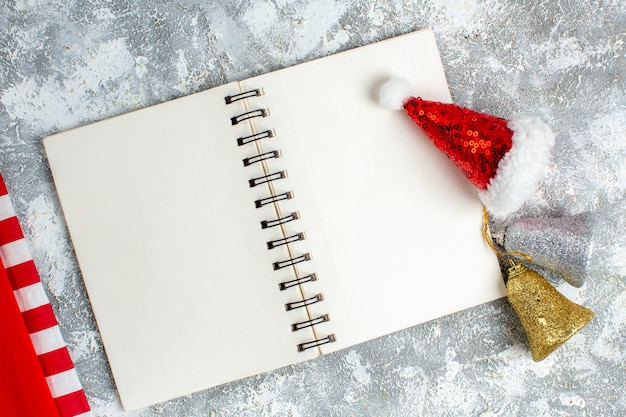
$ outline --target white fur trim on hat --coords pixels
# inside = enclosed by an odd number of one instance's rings
[[[479,190],[479,197],[487,209],[494,217],[503,219],[521,207],[524,202],[531,197],[544,174],[545,169],[550,157],[551,150],[555,142],[554,135],[550,127],[535,117],[518,117],[509,119],[507,125],[513,132],[511,149],[499,162],[495,177],[491,179],[486,190]]]
[[[380,104],[389,109],[394,110],[402,110],[405,101],[411,97],[411,86],[408,80],[402,77],[395,76],[392,77],[382,85],[379,91],[379,100]]]

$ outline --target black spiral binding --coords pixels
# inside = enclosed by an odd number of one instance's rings
[[[308,275],[297,278],[293,280],[283,282],[279,284],[279,289],[282,291],[305,283],[312,282],[317,280],[317,275],[314,273]]]
[[[302,352],[308,349],[320,346],[329,343],[335,342],[336,338],[334,334],[331,334],[323,338],[304,343],[298,344],[297,348],[299,352]]]
[[[240,146],[259,140],[273,137],[275,133],[274,132],[273,130],[268,130],[261,132],[257,133],[247,136],[238,138],[236,143]]]
[[[323,294],[319,293],[312,297],[301,300],[296,301],[285,304],[286,311],[289,311],[305,307],[320,302],[324,300]]]
[[[302,240],[306,239],[304,232],[301,232],[294,235],[284,238],[271,241],[267,242],[267,245],[268,249],[272,249],[276,247]]]
[[[238,115],[231,118],[232,125],[236,125],[246,120],[251,119],[257,117],[265,117],[269,116],[269,109],[257,109],[255,110],[249,111]]]
[[[258,208],[265,206],[263,205],[271,204],[276,202],[293,198],[293,192],[290,191],[285,193],[270,196],[270,197],[259,199],[255,201],[255,205],[257,209]]]
[[[261,154],[255,155],[251,157],[245,158],[243,159],[243,163],[244,167],[246,167],[258,162],[268,159],[281,157],[281,152],[277,150],[273,150],[273,151],[266,152]]]
[[[263,95],[263,90],[261,89],[255,89],[244,92],[233,95],[226,96],[225,99],[226,104],[230,104],[236,101],[253,97],[255,97]]]
[[[310,254],[309,253],[305,253],[305,254],[292,258],[283,261],[275,262],[273,264],[273,269],[276,270],[295,265],[299,263],[309,261],[312,259]]]
[[[254,178],[249,180],[249,183],[250,187],[254,187],[265,183],[281,179],[286,178],[287,174],[286,171],[280,171],[278,172],[277,172],[260,177]]]
[[[297,323],[292,324],[292,331],[296,331],[309,327],[326,322],[330,320],[330,318],[328,314],[324,314],[322,315],[317,317],[309,320]]]
[[[287,178],[287,171],[268,172],[265,160],[282,157],[280,150],[261,152],[261,142],[277,135],[272,129],[237,138],[236,142],[238,146],[254,145],[255,154],[243,160],[244,167],[259,163],[263,164],[265,175],[251,179],[247,182],[251,188],[266,184],[270,192],[269,196],[255,201],[255,207],[259,208],[272,204],[277,208],[280,201],[292,199],[295,195],[291,191],[274,195],[273,187],[269,184]],[[289,247],[290,258],[273,263],[273,269],[277,271],[292,267],[297,276],[296,264],[309,261],[313,258],[309,252],[299,255],[291,255],[292,251],[290,245],[306,239],[306,235],[303,231],[295,234],[266,242],[268,251],[283,246]],[[295,332],[303,329],[312,328],[317,325],[327,322],[331,319],[327,313],[314,317],[309,314],[309,320],[291,324],[291,330]],[[231,124],[236,125],[248,120],[261,117],[267,117],[270,113],[268,109],[258,108],[231,117]],[[288,311],[304,308],[323,301],[325,297],[320,293],[308,298],[286,303],[284,308]],[[292,280],[281,282],[278,290],[283,291],[303,285],[318,280],[316,273],[298,277]],[[266,229],[281,226],[289,222],[297,220],[301,217],[297,211],[283,216],[261,222],[261,228]],[[263,89],[253,89],[224,97],[226,105],[242,100],[252,99],[264,94]],[[297,344],[297,351],[302,352],[329,343],[336,342],[335,334],[330,335],[303,343]]]
[[[265,220],[261,222],[261,228],[264,229],[278,226],[286,223],[292,221],[296,220],[300,218],[300,216],[298,212],[292,212],[292,213],[286,216],[279,218],[271,220]]]

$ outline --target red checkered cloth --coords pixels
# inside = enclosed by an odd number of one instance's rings
[[[0,388],[4,391],[0,397],[6,397],[0,403],[0,415],[4,417],[24,417],[28,416],[49,417],[93,417],[82,387],[62,336],[54,313],[37,271],[22,231],[17,219],[4,182],[0,175],[0,266],[2,270],[0,274],[0,291],[12,291],[15,303],[4,302],[0,307],[0,318],[4,323],[0,328],[4,334],[0,334],[0,351],[5,357],[0,359]],[[12,345],[13,342],[23,340],[21,333],[24,328],[29,337],[31,346]],[[46,396],[52,397],[56,410],[45,409]],[[44,377],[49,392],[34,388],[42,385],[39,379]],[[33,353],[40,368],[33,367],[30,358]],[[21,314],[13,314],[12,309],[16,303]],[[15,409],[10,407],[24,407],[16,414],[12,414]],[[34,412],[34,405],[41,407]]]

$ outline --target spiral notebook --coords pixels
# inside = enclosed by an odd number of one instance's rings
[[[411,79],[415,93],[432,100],[451,101],[432,31],[420,31],[238,82],[48,137],[44,144],[69,230],[120,397],[126,409],[134,409],[317,357],[503,296],[504,292],[497,260],[482,239],[482,209],[475,190],[458,169],[428,141],[403,113],[387,110],[377,103],[376,90],[389,76],[400,75]]]

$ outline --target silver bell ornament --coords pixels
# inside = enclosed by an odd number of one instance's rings
[[[593,252],[592,219],[591,214],[586,212],[577,215],[554,218],[525,218],[516,220],[506,226],[503,230],[492,235],[495,241],[509,252],[522,252],[532,256],[532,264],[548,269],[560,275],[570,284],[576,287],[582,286],[588,276],[591,257]]]

